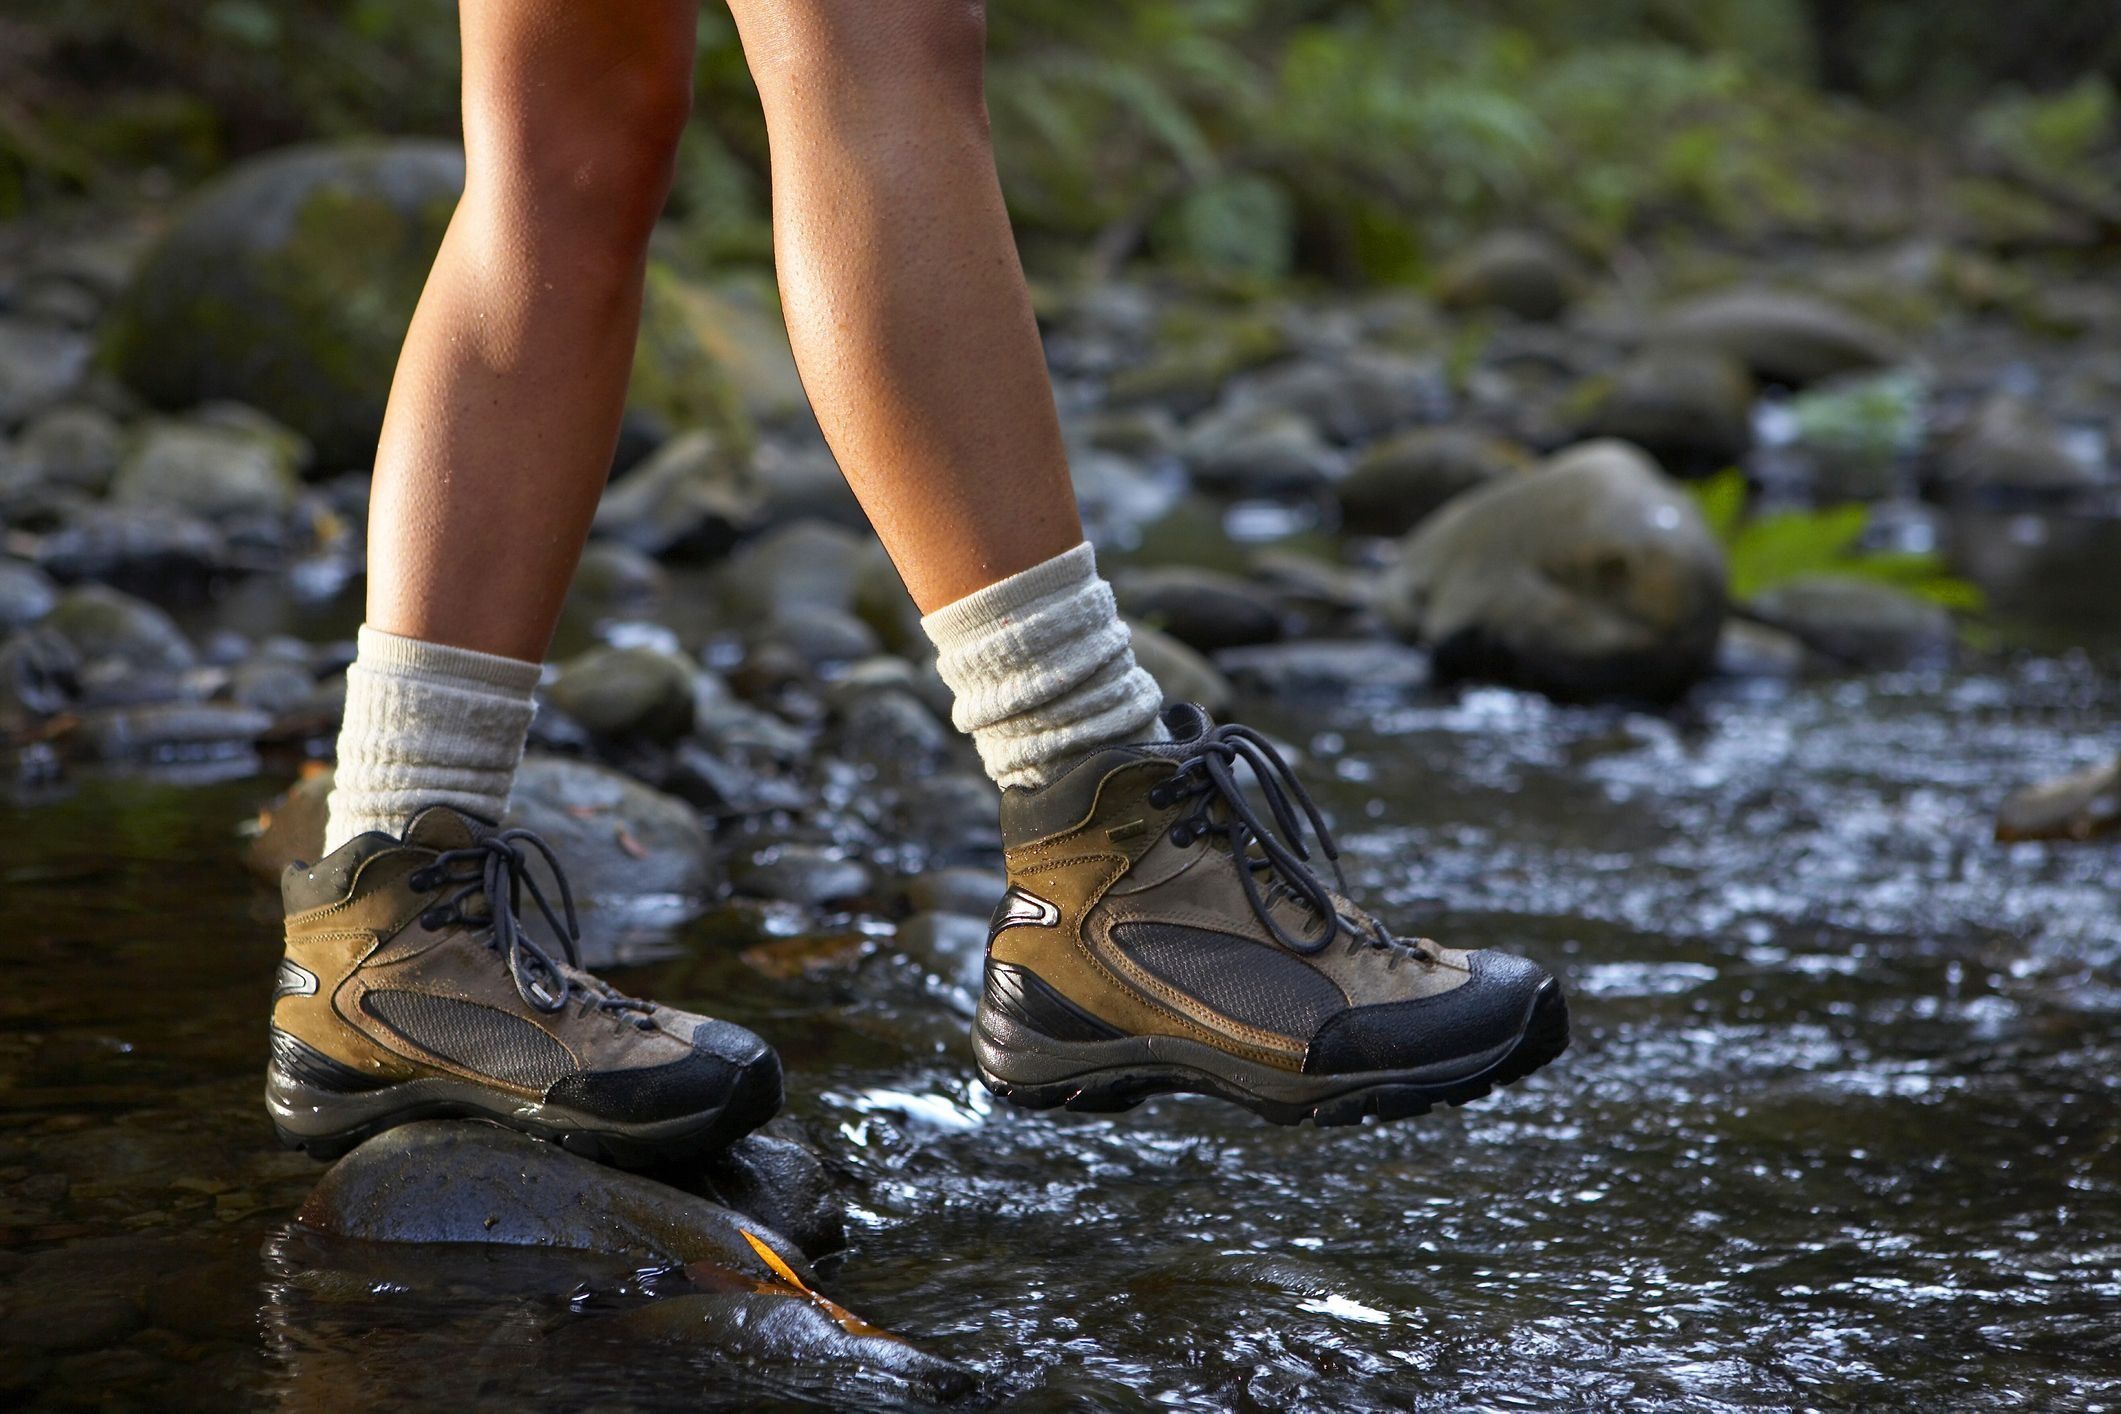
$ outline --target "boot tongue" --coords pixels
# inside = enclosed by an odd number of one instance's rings
[[[445,805],[433,805],[424,808],[413,817],[402,839],[405,844],[438,852],[469,847],[494,829],[492,825]]]

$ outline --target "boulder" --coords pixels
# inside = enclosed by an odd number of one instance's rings
[[[200,192],[142,262],[107,323],[103,356],[118,375],[155,406],[178,409],[230,398],[261,409],[310,438],[327,468],[365,464],[371,457],[400,343],[463,183],[463,158],[453,145],[424,141],[385,141],[302,147],[269,154],[239,165]]]
[[[1646,351],[1624,366],[1610,381],[1595,386],[1583,427],[1587,436],[1619,438],[1640,445],[1678,476],[1705,476],[1738,463],[1752,443],[1751,410],[1755,389],[1747,369],[1733,358],[1710,350],[1661,347]]]
[[[1268,408],[1226,409],[1203,418],[1188,430],[1184,455],[1194,485],[1216,496],[1272,498],[1304,495],[1327,485],[1340,470],[1341,458],[1325,443],[1311,422],[1298,413]]]
[[[61,401],[79,385],[89,368],[93,345],[86,336],[73,329],[32,320],[0,317],[0,428],[9,427]]]
[[[1937,460],[1934,485],[1946,497],[2008,502],[2028,502],[2066,499],[2100,486],[2103,481],[2095,462],[2072,455],[2059,428],[2024,400],[2004,395],[1985,401],[1959,433],[1947,442]]]
[[[154,509],[172,509],[215,521],[282,516],[292,505],[299,486],[298,470],[304,448],[284,431],[229,421],[212,422],[163,420],[148,424],[122,465],[109,491],[118,505]]]
[[[1725,609],[1727,570],[1722,552],[1691,499],[1638,450],[1620,441],[1595,441],[1564,451],[1539,468],[1460,496],[1410,534],[1387,578],[1382,600],[1386,616],[1402,634],[1429,644],[1439,676],[1491,678],[1568,699],[1671,699],[1710,669]]]
[[[724,1152],[709,1159],[700,1175],[722,1203],[788,1237],[813,1260],[845,1247],[844,1202],[823,1162],[806,1144],[773,1132],[788,1122],[777,1119],[766,1128],[743,1137]]]
[[[87,665],[117,664],[134,671],[180,671],[194,666],[197,657],[190,643],[166,613],[149,603],[102,585],[84,585],[64,593],[43,621],[44,626],[64,636]]]
[[[848,859],[830,847],[800,843],[774,844],[733,867],[730,881],[735,891],[743,896],[820,907],[860,899],[869,893],[872,882],[869,870],[857,860]]]
[[[1710,349],[1736,360],[1765,382],[1799,387],[1838,374],[1881,368],[1900,361],[1902,350],[1891,334],[1839,306],[1808,295],[1741,288],[1709,295],[1682,304],[1664,316],[1655,330],[1659,342]]]
[[[124,435],[115,418],[100,408],[79,404],[65,404],[46,411],[25,426],[15,445],[15,460],[36,483],[99,496],[106,491],[123,455]]]
[[[1286,699],[1318,699],[1338,701],[1357,696],[1402,695],[1423,689],[1431,680],[1428,655],[1403,643],[1375,640],[1308,640],[1225,650],[1215,655],[1214,664],[1239,692]]]
[[[1424,427],[1413,429],[1368,448],[1334,489],[1342,508],[1343,528],[1357,534],[1400,536],[1452,499],[1494,479],[1532,466],[1536,458],[1515,441],[1470,427]]]
[[[695,719],[695,680],[700,670],[685,660],[652,648],[599,646],[565,662],[545,693],[552,705],[595,735],[609,740],[639,739],[670,744],[692,731]]]
[[[2121,831],[2121,758],[2023,788],[2013,793],[2000,808],[1995,831],[1997,840],[2007,842],[2026,840],[2087,840]]]
[[[1241,577],[1190,567],[1123,570],[1114,576],[1113,587],[1122,611],[1130,617],[1151,624],[1201,652],[1273,641],[1283,636],[1283,612],[1272,596]]]
[[[839,526],[813,521],[798,521],[769,532],[745,544],[725,565],[719,577],[725,603],[738,622],[756,622],[796,606],[853,611],[862,574],[864,549],[870,537]]]
[[[1435,289],[1439,303],[1452,310],[1501,309],[1530,320],[1552,320],[1575,300],[1583,280],[1572,259],[1559,245],[1541,234],[1521,231],[1499,231],[1484,237],[1451,260],[1439,274]]]
[[[1941,606],[1891,586],[1849,576],[1821,574],[1797,578],[1759,593],[1745,606],[1749,615],[1800,640],[1810,649],[1845,667],[1891,669],[1939,664],[1950,659],[1957,639],[1951,614]]]

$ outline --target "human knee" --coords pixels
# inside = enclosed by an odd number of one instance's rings
[[[982,107],[986,25],[984,0],[732,0],[732,5],[744,12],[748,59],[762,92],[792,84],[812,93],[858,94],[872,97],[899,94]]]
[[[644,245],[669,195],[676,150],[691,112],[692,74],[689,54],[646,54],[617,66],[601,66],[571,84],[541,83],[532,94],[516,95],[482,115],[475,103],[467,112],[467,148],[473,190],[529,217],[535,239],[567,245],[581,259],[595,261],[600,250],[630,264]]]

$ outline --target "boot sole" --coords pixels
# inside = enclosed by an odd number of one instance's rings
[[[1564,1053],[1570,1040],[1567,1006],[1558,984],[1550,978],[1539,987],[1515,1036],[1487,1052],[1413,1069],[1332,1075],[1303,1075],[1255,1063],[1183,1037],[1159,1036],[1080,1042],[1057,1040],[982,1007],[974,1037],[980,1077],[989,1090],[1019,1107],[1099,1113],[1123,1112],[1158,1094],[1201,1093],[1234,1102],[1277,1124],[1353,1125],[1372,1115],[1384,1122],[1424,1114],[1438,1105],[1460,1106],[1527,1076]]]
[[[573,1153],[620,1168],[643,1168],[715,1155],[772,1118],[782,1104],[781,1073],[769,1055],[763,1062],[746,1067],[720,1107],[662,1121],[632,1124],[603,1120],[561,1107],[525,1101],[453,1077],[433,1077],[357,1093],[337,1092],[306,1084],[269,1065],[264,1096],[279,1142],[321,1161],[336,1160],[369,1138],[401,1125],[425,1119],[483,1119],[556,1144]]]

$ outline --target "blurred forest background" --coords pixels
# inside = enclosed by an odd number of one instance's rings
[[[2073,0],[1932,0],[1628,0],[1588,7],[1563,0],[1114,0],[1008,0],[991,9],[991,103],[1005,185],[1034,266],[1141,255],[1224,274],[1406,281],[1431,275],[1440,253],[1500,219],[1537,222],[1596,254],[1641,233],[1882,238],[1919,221],[2014,245],[2072,244],[2110,237],[2121,224],[2121,31],[2108,6]],[[103,0],[94,4],[14,7],[0,22],[0,216],[142,178],[185,187],[238,157],[291,142],[372,133],[449,135],[457,128],[455,7],[445,0]],[[701,259],[765,253],[765,134],[731,23],[711,3],[700,20],[699,99],[672,213]]]

